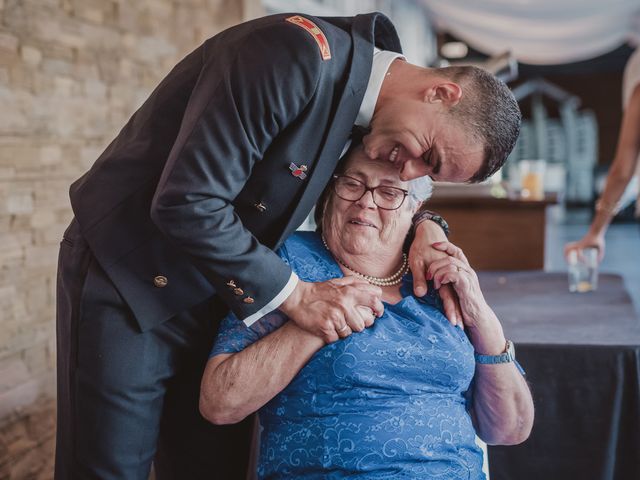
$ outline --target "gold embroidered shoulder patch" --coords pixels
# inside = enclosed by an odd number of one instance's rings
[[[286,21],[299,26],[304,29],[313,36],[320,50],[321,56],[323,60],[327,60],[331,59],[331,55],[328,41],[325,35],[315,23],[299,15],[285,18]]]

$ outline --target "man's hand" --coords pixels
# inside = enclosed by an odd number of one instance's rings
[[[428,267],[435,261],[439,259],[446,258],[447,254],[432,247],[433,243],[447,241],[446,235],[438,224],[429,220],[423,220],[416,228],[413,242],[410,249],[409,256],[409,263],[413,278],[415,295],[419,297],[425,295],[428,290],[426,276]],[[444,308],[446,316],[453,325],[458,325],[463,326],[462,317],[458,298],[453,288],[449,285],[442,285],[439,292]]]
[[[371,285],[365,281],[352,276],[316,283],[299,281],[295,289],[280,308],[297,326],[321,338],[328,343],[347,337],[353,332],[360,332],[373,324],[376,317],[380,317],[383,313],[384,309],[381,299],[382,291],[379,287]]]

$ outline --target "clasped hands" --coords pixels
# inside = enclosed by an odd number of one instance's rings
[[[359,332],[373,325],[375,318],[383,315],[384,309],[381,299],[382,295],[381,288],[370,284],[364,280],[351,276],[315,283],[299,281],[294,291],[280,308],[299,327],[323,339],[327,344],[348,336],[353,332]]]
[[[371,326],[376,318],[383,314],[382,289],[356,277],[345,277],[324,282],[313,283],[300,281],[292,294],[280,308],[297,326],[323,339],[327,344]],[[440,227],[433,222],[425,221],[417,226],[414,239],[409,254],[409,263],[413,277],[415,296],[424,296],[428,290],[427,280],[433,280],[435,288],[439,289],[446,317],[454,325],[474,327],[478,318],[486,317],[487,306],[480,290],[477,277],[460,249],[447,241]]]

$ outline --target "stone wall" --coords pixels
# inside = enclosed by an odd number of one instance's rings
[[[212,34],[259,12],[259,1],[209,0],[0,0],[0,478],[51,478],[55,423],[55,340],[54,301],[57,248],[63,231],[71,216],[67,192],[69,184],[88,168],[157,83],[182,56]]]

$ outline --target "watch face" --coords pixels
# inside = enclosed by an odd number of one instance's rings
[[[515,360],[515,347],[512,341],[508,340],[507,339],[506,354],[507,352],[511,360]]]

